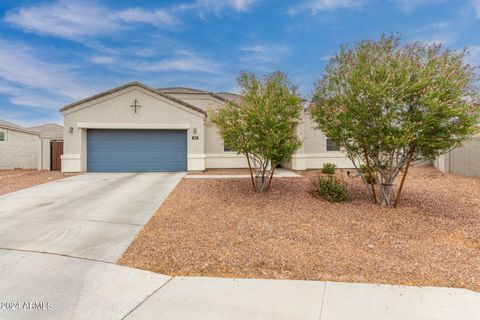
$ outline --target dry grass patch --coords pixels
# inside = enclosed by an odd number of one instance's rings
[[[0,195],[16,191],[63,178],[67,176],[71,176],[73,174],[65,174],[58,171],[48,171],[26,170],[0,170]]]
[[[397,210],[372,204],[359,179],[347,179],[350,200],[345,203],[330,203],[311,196],[312,185],[311,179],[317,172],[307,172],[304,178],[275,178],[272,191],[261,195],[252,193],[249,179],[223,180],[182,180],[118,262],[121,264],[167,274],[226,277],[331,280],[340,281],[463,287],[480,291],[480,179],[441,174],[432,167],[413,168],[407,180],[402,202]]]

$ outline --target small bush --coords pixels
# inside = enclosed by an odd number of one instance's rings
[[[345,185],[335,177],[332,175],[327,176],[322,176],[318,177],[314,184],[315,184],[315,193],[319,196],[331,202],[342,202],[347,200],[347,191]]]
[[[370,172],[368,166],[364,164],[362,164],[359,169],[359,170],[361,174],[365,179],[366,182],[370,184],[370,183],[377,184],[378,180],[378,176],[376,171],[374,167],[370,166]],[[371,171],[371,175],[370,173]]]
[[[331,175],[335,174],[336,169],[336,165],[331,163],[324,163],[322,168],[321,171],[322,173]]]

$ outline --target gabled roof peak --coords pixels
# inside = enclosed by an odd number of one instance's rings
[[[206,114],[206,112],[200,108],[197,107],[158,90],[136,81],[130,82],[125,84],[103,92],[97,94],[78,101],[72,103],[63,107],[58,111],[62,112],[71,108],[84,103],[109,95],[130,87],[136,86],[159,95],[165,98],[187,107],[203,114]]]

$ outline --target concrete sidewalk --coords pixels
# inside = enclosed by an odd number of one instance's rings
[[[171,277],[108,263],[58,255],[14,250],[0,250],[0,296],[3,302],[19,303],[20,308],[0,308],[0,319],[172,319],[245,319],[288,320],[292,319],[319,320],[433,319],[440,320],[452,319],[471,320],[480,319],[480,293],[461,289],[360,284],[311,281],[229,279],[188,277]],[[24,307],[26,302],[37,307],[37,309]]]
[[[480,293],[459,289],[424,287],[426,288],[399,286],[327,282],[321,281],[263,280],[176,277],[150,297],[130,314],[126,319],[209,319],[213,320],[228,319],[255,319],[288,320],[293,319],[316,320],[406,320],[418,319],[447,320],[469,320],[480,319]]]
[[[251,177],[250,175],[246,174],[229,175],[225,174],[224,175],[204,174],[188,174],[183,178],[186,179],[242,179],[246,178],[250,179]],[[299,174],[298,174],[291,170],[282,168],[277,168],[274,173],[274,177],[279,178],[299,178],[303,176]]]

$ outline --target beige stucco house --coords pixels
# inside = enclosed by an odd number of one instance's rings
[[[68,105],[60,109],[64,117],[64,153],[62,157],[62,171],[69,172],[101,171],[195,171],[210,168],[241,168],[247,166],[246,158],[225,148],[215,128],[208,124],[206,109],[220,107],[230,100],[241,104],[241,96],[229,93],[216,93],[186,88],[171,88],[155,89],[137,82],[133,82]],[[338,167],[351,167],[350,161],[320,131],[316,130],[307,113],[304,113],[302,123],[297,129],[303,145],[288,163],[282,165],[297,170],[319,168],[326,162],[336,163]]]
[[[63,142],[63,126],[59,125],[55,123],[48,123],[31,127],[27,128],[40,134],[41,144],[41,170],[59,170],[53,165],[55,162],[57,160],[51,157],[58,157],[56,150],[53,150],[57,147],[56,144]]]
[[[464,142],[462,146],[436,158],[433,162],[434,166],[442,172],[475,177],[480,177],[480,136],[477,136],[465,142]]]
[[[0,120],[0,169],[14,169],[18,168],[25,169],[37,169],[41,168],[41,149],[40,134],[36,132],[10,122],[5,120]]]

